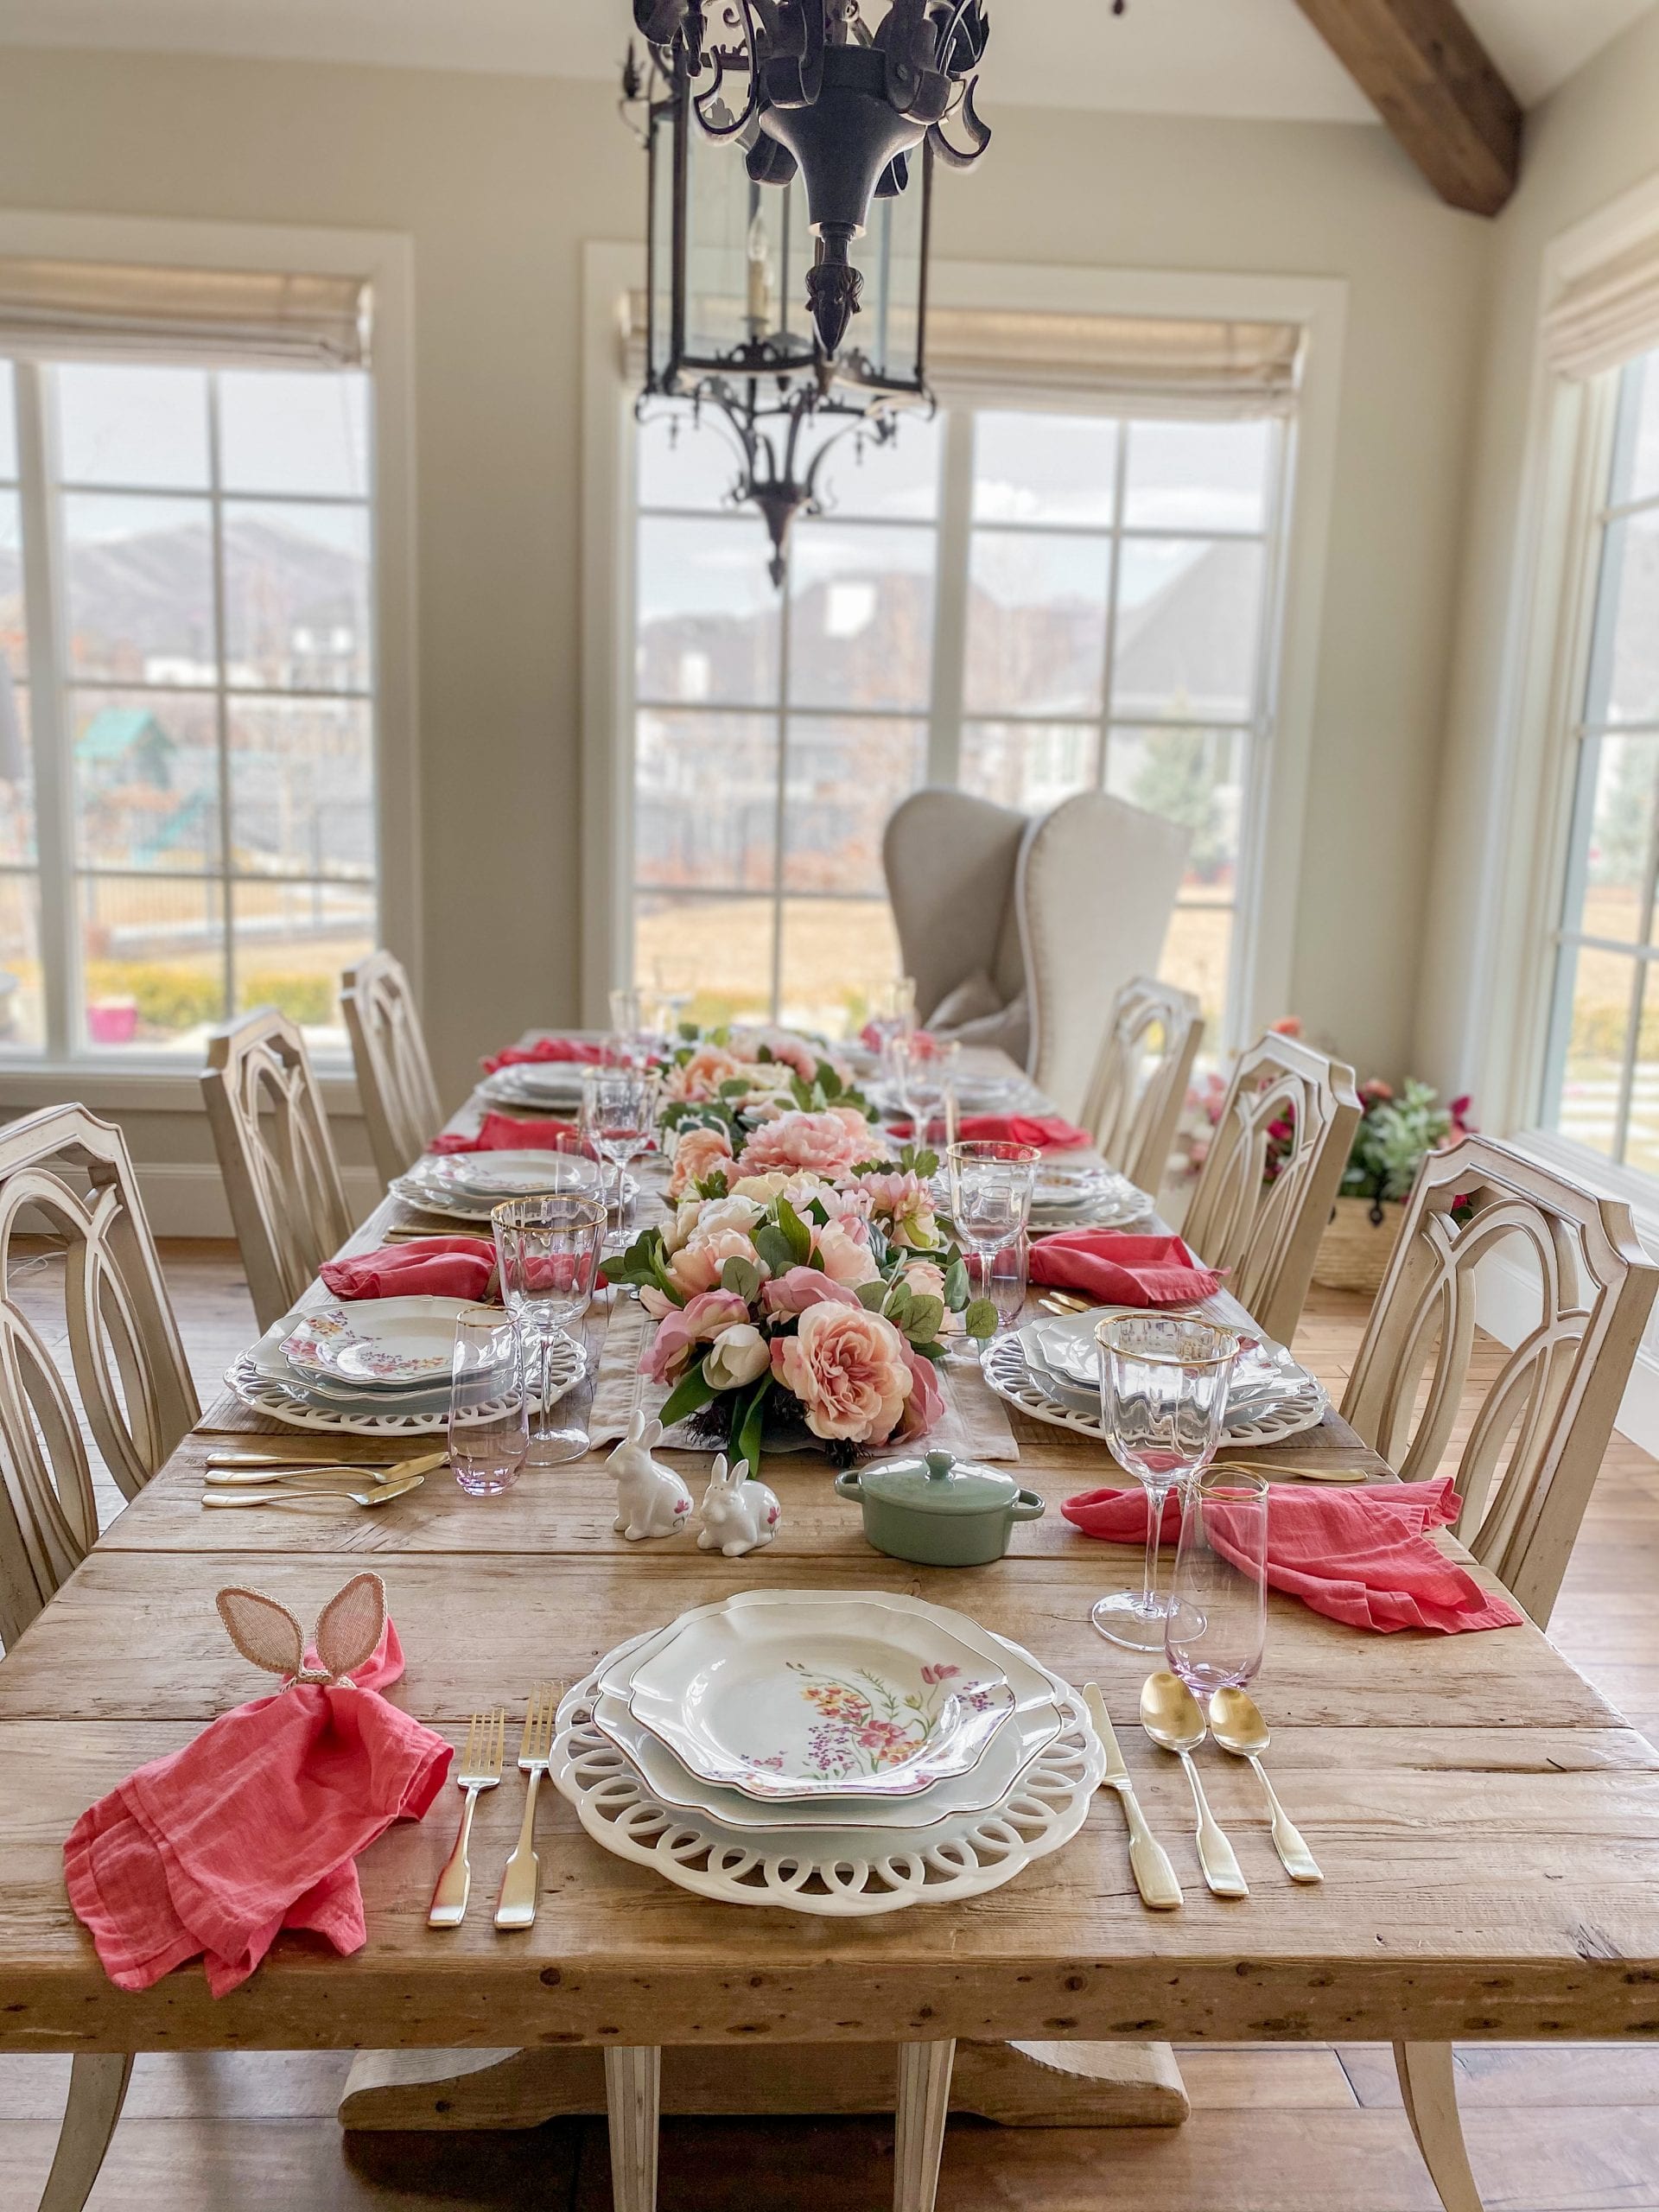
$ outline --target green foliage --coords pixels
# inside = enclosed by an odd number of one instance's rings
[[[1368,1197],[1384,1201],[1402,1200],[1409,1193],[1421,1162],[1428,1152],[1439,1148],[1459,1125],[1450,1109],[1440,1104],[1432,1086],[1408,1078],[1398,1098],[1368,1097],[1340,1185],[1343,1195]]]
[[[995,1334],[998,1319],[995,1305],[989,1299],[981,1298],[970,1301],[964,1313],[964,1326],[968,1334],[976,1338],[989,1338]]]

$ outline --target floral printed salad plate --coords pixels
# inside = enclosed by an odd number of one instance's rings
[[[429,1296],[364,1300],[347,1307],[334,1305],[306,1314],[280,1347],[283,1357],[303,1376],[362,1388],[399,1389],[449,1380],[457,1315],[475,1310],[463,1300]]]
[[[691,1776],[761,1803],[909,1799],[976,1770],[1012,1714],[1054,1700],[1053,1681],[1033,1664],[949,1610],[880,1593],[754,1592],[687,1613],[601,1677],[601,1688],[622,1699],[630,1720],[664,1745]]]

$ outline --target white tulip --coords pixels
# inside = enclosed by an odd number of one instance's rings
[[[710,1387],[718,1391],[741,1388],[758,1379],[770,1364],[770,1346],[758,1327],[749,1323],[733,1325],[716,1337],[702,1361],[702,1374]]]

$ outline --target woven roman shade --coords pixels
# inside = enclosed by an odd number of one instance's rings
[[[1546,359],[1558,374],[1574,379],[1588,378],[1619,366],[1630,359],[1659,346],[1659,238],[1651,238],[1569,283],[1544,315],[1542,327]]]
[[[925,375],[941,404],[1020,406],[1124,416],[1199,416],[1215,419],[1289,415],[1297,404],[1303,334],[1297,324],[932,307],[928,308]],[[629,383],[642,382],[645,372],[645,300],[642,291],[629,299],[622,370]],[[855,318],[849,341],[856,345],[859,327]]]
[[[363,367],[369,359],[369,285],[360,276],[153,266],[39,257],[0,257],[0,349],[72,359],[196,360],[270,366]]]

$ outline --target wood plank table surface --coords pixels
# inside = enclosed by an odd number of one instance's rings
[[[1458,1637],[1359,1634],[1274,1595],[1258,1698],[1273,1723],[1274,1780],[1325,1872],[1321,1887],[1293,1886],[1274,1859],[1256,1783],[1242,1765],[1206,1751],[1205,1783],[1252,1885],[1247,1902],[1217,1901],[1198,1878],[1185,1781],[1133,1724],[1146,1659],[1103,1643],[1087,1619],[1098,1592],[1138,1579],[1137,1554],[1077,1537],[1055,1510],[1067,1494],[1114,1477],[1103,1446],[1010,1411],[1021,1478],[1050,1503],[1001,1564],[962,1571],[914,1567],[871,1552],[819,1460],[769,1459],[784,1522],[770,1549],[728,1561],[683,1538],[633,1546],[616,1534],[602,1455],[526,1474],[504,1497],[471,1500],[442,1479],[373,1515],[327,1505],[211,1515],[200,1508],[202,1459],[217,1434],[296,1433],[219,1402],[0,1664],[0,2050],[85,2053],[226,2048],[607,2047],[1026,2039],[1456,2041],[1645,2036],[1659,2031],[1659,1757],[1531,1626]],[[1025,1644],[1071,1681],[1099,1681],[1147,1816],[1169,1848],[1186,1894],[1179,1913],[1147,1912],[1130,1878],[1122,1821],[1109,1796],[1071,1842],[1000,1889],[971,1900],[848,1920],[704,1902],[601,1850],[550,1790],[538,1821],[543,1902],[530,1931],[498,1935],[489,1909],[520,1815],[518,1786],[486,1793],[474,1828],[474,1910],[458,1930],[429,1929],[426,1904],[452,1840],[459,1793],[446,1791],[424,1821],[397,1825],[360,1862],[370,1940],[353,1958],[287,1936],[245,1986],[215,2002],[194,1965],[135,1995],[113,1988],[65,1897],[60,1847],[78,1815],[142,1762],[175,1747],[262,1686],[221,1630],[213,1596],[231,1582],[265,1589],[307,1619],[367,1559],[385,1577],[408,1669],[390,1696],[459,1743],[472,1710],[505,1701],[512,1735],[533,1681],[577,1678],[619,1640],[741,1587],[905,1590],[957,1608]],[[1270,1455],[1387,1471],[1335,1417]],[[327,1438],[328,1454],[381,1460],[396,1452],[366,1440]],[[387,1201],[353,1241],[367,1248],[404,1209]]]

